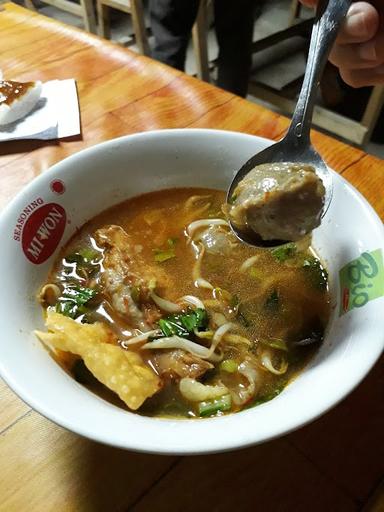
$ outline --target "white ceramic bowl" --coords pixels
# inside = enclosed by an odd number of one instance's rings
[[[43,327],[42,311],[35,299],[36,292],[44,281],[58,251],[79,226],[106,208],[138,194],[167,187],[198,186],[226,189],[235,170],[252,155],[271,143],[267,140],[239,133],[209,130],[169,130],[143,133],[106,142],[76,154],[55,165],[32,182],[10,203],[0,217],[2,244],[0,255],[0,291],[1,309],[0,374],[14,391],[36,410],[58,424],[89,438],[118,447],[154,453],[190,454],[223,451],[262,442],[293,430],[318,417],[341,400],[363,379],[380,355],[384,344],[384,298],[377,298],[340,316],[341,298],[339,271],[343,266],[363,253],[384,248],[384,230],[379,218],[362,196],[342,178],[334,173],[334,198],[321,227],[314,232],[314,245],[328,266],[334,310],[325,342],[317,355],[304,372],[275,399],[258,407],[224,417],[200,420],[170,420],[149,418],[126,412],[94,395],[71,378],[58,366],[32,334],[34,329]],[[351,291],[350,300],[361,302],[365,297],[353,295],[353,291],[376,290],[377,279],[383,279],[382,263],[378,265],[378,276],[371,278],[372,270],[368,259],[350,269],[352,279],[363,278],[357,289]]]

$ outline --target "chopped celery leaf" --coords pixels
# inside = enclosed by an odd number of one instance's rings
[[[326,290],[328,282],[328,273],[321,263],[317,258],[313,257],[307,257],[304,261],[302,266],[308,277],[309,281],[313,287],[319,290]]]
[[[159,326],[164,336],[171,336],[175,335],[183,337],[189,337],[195,329],[200,330],[205,330],[208,325],[208,316],[205,310],[198,307],[195,311],[190,309],[187,312],[178,314],[173,314],[159,320]]]
[[[77,251],[65,257],[65,260],[71,263],[76,263],[81,266],[88,266],[97,263],[101,258],[101,253],[90,247],[83,247]]]
[[[175,257],[176,256],[175,251],[175,246],[178,240],[177,238],[169,238],[167,241],[167,248],[163,249],[161,248],[157,248],[153,249],[154,255],[154,260],[159,263],[161,263],[169,260]]]
[[[81,305],[85,304],[98,293],[96,290],[91,288],[87,288],[80,286],[73,286],[65,288],[61,298],[65,300],[70,300],[75,301],[77,305]]]
[[[179,315],[171,315],[166,318],[160,319],[159,322],[159,326],[164,336],[169,337],[174,335],[187,338],[189,335],[189,331],[184,327],[179,319]]]
[[[172,249],[168,249],[164,250],[160,249],[155,249],[153,250],[154,254],[154,261],[161,263],[171,259],[175,257],[175,253],[173,249],[172,247]]]
[[[56,311],[64,315],[72,318],[76,318],[82,314],[87,312],[86,304],[93,298],[98,294],[97,290],[80,286],[71,286],[65,288],[63,293],[59,299],[55,307]]]
[[[215,414],[220,411],[222,412],[230,410],[232,404],[230,395],[226,395],[212,400],[200,402],[198,405],[198,412],[201,417],[211,416],[211,415]]]
[[[175,246],[178,241],[178,238],[169,238],[167,241],[168,246],[172,248]]]
[[[276,248],[271,251],[271,253],[274,257],[276,259],[280,262],[283,262],[295,256],[297,252],[297,247],[295,243],[289,243],[282,246]]]
[[[220,369],[226,372],[231,373],[235,373],[238,369],[238,364],[235,360],[229,359],[225,360],[220,363]]]

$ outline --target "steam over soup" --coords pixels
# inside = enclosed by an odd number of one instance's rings
[[[206,189],[172,189],[147,194],[127,201],[101,214],[86,224],[69,242],[56,262],[46,285],[40,290],[39,299],[46,311],[47,332],[36,332],[42,342],[50,348],[57,361],[77,380],[106,399],[142,414],[153,416],[204,417],[239,411],[246,407],[258,405],[275,397],[301,370],[319,347],[329,315],[329,297],[326,271],[306,241],[269,250],[252,248],[240,243],[231,232],[222,210],[225,192]]]

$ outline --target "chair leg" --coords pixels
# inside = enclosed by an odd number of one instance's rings
[[[384,104],[384,86],[375,86],[372,91],[364,113],[361,122],[361,124],[367,128],[362,145],[366,144],[370,139],[376,123]]]
[[[99,26],[98,33],[102,38],[110,39],[110,10],[108,6],[102,3],[102,0],[97,0],[97,13]]]
[[[210,81],[210,75],[207,42],[207,0],[201,0],[196,21],[193,27],[192,33],[195,56],[196,60],[197,72],[197,77],[209,83]]]
[[[80,4],[83,12],[83,17],[85,29],[89,32],[95,34],[97,33],[97,30],[95,14],[92,0],[80,0]]]
[[[298,1],[300,0],[292,0],[290,10],[290,15],[289,24],[290,26],[294,24],[296,20],[296,19],[300,17],[301,9],[301,3]]]
[[[131,0],[131,8],[132,22],[136,40],[138,48],[143,55],[150,55],[150,50],[148,40],[146,33],[145,21],[143,5],[141,0]]]

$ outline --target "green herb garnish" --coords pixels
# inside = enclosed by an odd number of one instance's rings
[[[205,330],[208,325],[208,316],[206,310],[199,308],[195,310],[188,310],[184,313],[168,315],[167,317],[159,320],[159,326],[164,336],[168,337],[174,335],[187,338],[196,330]]]
[[[178,242],[178,238],[169,238],[167,241],[168,246],[171,248],[175,247],[176,243]]]
[[[169,246],[165,249],[159,248],[153,249],[154,255],[154,260],[157,262],[161,263],[173,258],[176,256],[175,251],[175,246],[178,240],[177,238],[169,238],[167,241],[167,246]]]
[[[225,395],[219,398],[207,401],[200,402],[198,405],[198,412],[201,417],[211,416],[211,415],[215,414],[220,411],[222,412],[230,410],[232,404],[230,395]]]
[[[291,258],[295,256],[297,252],[297,247],[295,243],[289,243],[272,250],[271,253],[274,257],[276,259],[280,262],[285,262],[286,260]]]
[[[182,337],[189,337],[189,331],[182,325],[180,320],[177,315],[173,315],[163,319],[159,319],[159,326],[164,336],[168,337],[174,335]]]
[[[87,278],[91,276],[100,270],[100,262],[102,258],[102,254],[98,251],[90,247],[83,247],[75,252],[65,256],[64,261],[68,267],[68,263],[71,264],[71,268],[74,265],[75,272],[78,274],[78,278]],[[63,277],[66,279],[73,279],[73,273],[72,275],[73,268],[63,270]]]
[[[157,262],[161,263],[166,261],[175,257],[175,254],[173,250],[168,250],[154,249],[154,260]]]
[[[101,253],[90,247],[85,247],[65,257],[65,260],[71,263],[76,263],[81,266],[87,266],[95,264],[99,262],[101,258]]]
[[[307,257],[304,261],[302,266],[304,271],[307,273],[309,280],[313,287],[319,290],[326,290],[328,283],[328,273],[324,267],[323,267],[318,259],[314,257]]]
[[[88,311],[86,305],[92,299],[98,294],[97,290],[80,286],[67,286],[64,290],[63,294],[59,298],[55,308],[57,312],[74,319]]]
[[[226,372],[231,373],[235,373],[238,369],[238,364],[235,360],[231,359],[229,359],[222,361],[220,364],[220,369]]]

